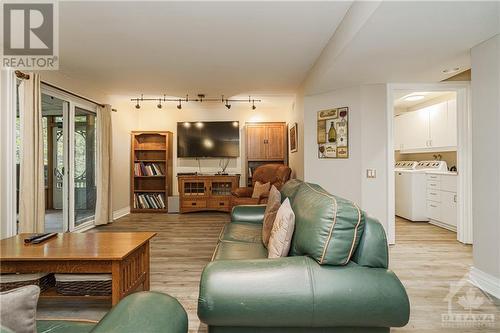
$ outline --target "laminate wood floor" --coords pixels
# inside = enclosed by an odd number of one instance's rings
[[[390,265],[405,286],[409,295],[411,304],[411,316],[409,324],[405,327],[391,330],[396,332],[500,332],[500,301],[491,298],[466,282],[452,298],[451,305],[452,313],[491,314],[495,316],[494,327],[468,327],[462,326],[446,328],[442,325],[442,314],[448,314],[448,303],[445,299],[450,290],[450,283],[458,282],[465,277],[472,263],[472,246],[458,243],[454,233],[427,223],[414,223],[398,218],[396,224],[397,244],[390,247]],[[159,234],[151,241],[151,290],[165,292],[177,298],[188,312],[190,332],[206,332],[206,327],[198,321],[196,310],[200,275],[204,266],[209,262],[219,234],[223,224],[229,221],[229,215],[221,213],[194,213],[190,214],[132,214],[124,217],[109,225],[96,228],[90,232],[143,231],[153,231]],[[40,318],[57,317],[82,318],[98,320],[110,308],[106,305],[90,303],[88,304],[41,304],[38,314]]]

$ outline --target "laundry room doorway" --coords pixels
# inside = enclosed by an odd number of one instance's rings
[[[425,240],[445,237],[466,244],[472,244],[471,179],[471,146],[469,92],[469,85],[465,83],[440,83],[438,84],[392,84],[388,86],[388,160],[388,233],[389,243],[393,244],[411,234],[413,239],[420,238]]]

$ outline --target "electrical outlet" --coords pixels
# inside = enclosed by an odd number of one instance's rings
[[[376,178],[376,170],[374,169],[367,169],[366,172],[366,177],[369,178]]]

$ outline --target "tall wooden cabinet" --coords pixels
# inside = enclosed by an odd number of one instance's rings
[[[131,167],[130,198],[131,212],[151,212],[164,213],[168,212],[168,208],[167,203],[169,195],[172,195],[173,157],[173,151],[172,147],[173,137],[172,132],[134,131],[131,134]]]
[[[245,124],[246,142],[246,162],[247,184],[251,184],[251,179],[253,171],[260,165],[270,163],[280,163],[288,165],[288,154],[287,125],[283,122],[262,122],[258,123],[253,122]]]

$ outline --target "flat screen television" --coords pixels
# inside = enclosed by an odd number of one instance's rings
[[[177,122],[177,157],[182,158],[192,158],[209,157],[222,158],[239,157],[239,121],[217,121],[215,122]]]

